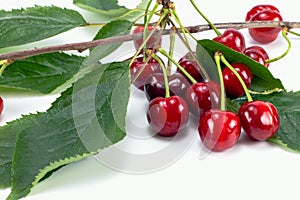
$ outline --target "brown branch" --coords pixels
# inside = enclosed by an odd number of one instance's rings
[[[142,37],[143,33],[133,34],[103,39],[92,41],[66,44],[32,49],[28,50],[14,52],[2,54],[0,54],[0,60],[8,60],[12,61],[19,60],[29,57],[48,53],[66,51],[76,50],[82,52],[88,49],[94,48],[100,45],[106,45],[120,43],[134,40],[138,39]],[[216,28],[221,29],[233,28],[236,29],[254,28],[267,27],[285,27],[289,29],[300,28],[300,22],[275,22],[273,21],[267,22],[246,22],[224,23],[215,23]],[[208,25],[199,25],[197,26],[191,26],[187,27],[187,30],[192,33],[197,33],[210,30],[212,28]],[[166,35],[170,33],[170,29],[164,30],[162,34]]]

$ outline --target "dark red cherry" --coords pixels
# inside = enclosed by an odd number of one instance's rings
[[[147,98],[150,101],[157,97],[165,97],[165,90],[164,75],[161,73],[155,73],[149,75],[145,82],[144,91]],[[182,75],[178,73],[174,73],[168,77],[170,95],[173,96],[175,95],[183,97],[185,93],[186,90],[190,85],[189,81]]]
[[[156,41],[157,42],[158,42],[159,47],[161,45],[161,41],[160,37],[154,34],[153,34],[147,42],[146,44],[146,48],[149,49],[153,48],[153,47]],[[135,40],[134,41],[134,45],[137,51],[143,43],[143,38]],[[137,26],[134,30],[133,32],[134,34],[144,32],[144,26]],[[148,26],[148,32],[151,32],[153,30],[154,26]]]
[[[282,29],[283,28],[273,28],[268,27],[264,28],[248,28],[250,36],[256,41],[263,44],[271,43],[277,39],[278,35]],[[264,10],[266,11],[262,11],[256,14],[251,18],[250,22],[255,21],[281,21],[283,20],[280,14],[280,13],[274,11],[268,10]]]
[[[269,67],[269,63],[265,62],[270,59],[269,58],[268,54],[265,50],[265,49],[259,46],[251,46],[247,48],[246,47],[244,54],[256,61],[264,65],[268,68]]]
[[[252,138],[256,140],[267,140],[272,137],[276,133],[279,128],[280,124],[280,120],[276,107],[272,104],[273,103],[256,100],[255,101],[249,102],[244,103],[240,108],[238,112],[238,115],[241,121],[242,126],[245,132]]]
[[[241,124],[239,118],[235,113],[227,111],[223,111],[218,109],[212,109],[203,114],[200,120],[198,128],[199,135],[202,142],[207,149],[218,152],[226,150],[234,146],[237,142],[240,136],[241,132]]]
[[[201,116],[207,111],[213,108],[219,108],[220,104],[220,88],[219,84],[213,81],[210,81],[206,82],[201,82],[193,84],[187,89],[185,96],[185,98],[189,106],[190,111],[194,116],[198,118]]]
[[[188,122],[189,112],[188,106],[184,99],[178,96],[173,96],[168,98],[158,97],[152,100],[149,105],[147,112],[147,119],[150,125],[159,135],[164,136],[173,136],[177,134],[181,130],[185,127]]]
[[[250,21],[253,16],[258,13],[262,11],[269,10],[280,13],[278,9],[275,6],[266,4],[260,4],[262,5],[257,5],[253,7],[248,11],[246,16],[245,21]]]
[[[2,98],[0,96],[0,116],[2,112],[4,107],[4,103]]]
[[[224,33],[222,35],[215,38],[213,40],[222,44],[236,51],[243,53],[246,47],[244,35],[243,37],[242,33],[235,29],[229,28],[230,29],[226,29]]]
[[[227,67],[225,67],[222,72],[223,76],[224,84],[227,96],[230,98],[236,98],[241,96],[245,94],[245,92],[239,80],[233,72]],[[232,63],[231,66],[236,70],[243,80],[248,88],[249,88],[252,82],[253,75],[251,71],[245,64],[239,63]]]
[[[192,58],[191,57],[190,53],[188,53],[183,56],[183,57],[179,59],[178,64],[184,68],[197,82],[203,82],[205,79],[202,77],[200,69],[196,61]],[[177,67],[177,72],[178,72],[185,76],[183,72],[178,68]],[[194,54],[196,53],[194,52],[193,52]]]
[[[133,81],[133,85],[140,89],[140,90],[144,90],[144,86],[146,78],[151,74],[154,73],[162,73],[162,70],[160,64],[154,59],[152,57],[146,65],[145,64],[143,61],[143,56],[140,56],[135,59],[130,67],[131,81]]]

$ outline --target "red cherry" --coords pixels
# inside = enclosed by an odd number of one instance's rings
[[[245,132],[252,138],[256,140],[267,140],[273,136],[277,131],[280,125],[280,121],[279,116],[277,110],[275,106],[269,102],[265,102],[257,100],[253,101],[244,103],[240,108],[238,112],[238,115],[241,121],[242,126]]]
[[[130,67],[131,81],[135,81],[133,83],[135,86],[141,90],[144,90],[144,86],[146,78],[151,74],[154,73],[162,73],[162,70],[160,64],[154,59],[152,57],[146,65],[145,64],[143,61],[143,56],[140,56],[135,59]],[[137,78],[135,77],[138,76]]]
[[[270,43],[277,39],[278,35],[281,30],[281,28],[272,28],[269,27],[265,28],[248,28],[250,36],[257,42],[265,44]],[[273,11],[269,10],[265,10],[258,13],[253,16],[250,21],[281,21],[283,20],[280,14],[280,13]]]
[[[280,13],[278,9],[275,6],[266,4],[261,4],[263,5],[257,5],[255,6],[247,13],[245,21],[250,21],[253,16],[258,13],[262,11],[269,10]]]
[[[232,112],[219,110],[217,109],[213,109],[206,112],[201,118],[199,123],[198,130],[202,143],[210,150],[218,152],[223,151],[232,147],[236,144],[240,136],[241,132],[241,124],[239,119],[237,115]]]
[[[165,90],[164,75],[161,73],[154,73],[149,75],[145,82],[144,91],[147,98],[150,101],[157,97],[165,97]],[[183,97],[187,88],[190,86],[189,81],[182,75],[178,73],[175,73],[168,77],[170,94],[172,96],[176,95],[179,96]]]
[[[222,35],[215,38],[213,40],[222,44],[230,48],[231,48],[236,51],[241,52],[243,53],[246,47],[244,35],[243,37],[242,33],[237,30],[229,28],[230,29],[226,29],[224,33]]]
[[[204,78],[202,77],[200,69],[196,61],[192,59],[190,53],[186,53],[178,62],[178,64],[184,68],[197,82],[203,82],[204,80]],[[185,76],[183,72],[178,68],[177,67],[177,72],[178,72]],[[194,54],[196,53],[194,52],[193,52]]]
[[[2,112],[4,107],[4,103],[2,98],[0,96],[0,116]]]
[[[213,81],[207,81],[209,82],[204,82],[196,83],[190,86],[187,90],[185,96],[185,98],[189,106],[189,108],[191,112],[194,116],[198,118],[204,114],[207,111],[213,108],[219,108],[220,104],[220,85]]]
[[[149,49],[153,48],[154,44],[158,41],[158,45],[160,46],[161,44],[161,40],[158,36],[157,37],[154,33],[147,42],[146,44],[146,48]],[[134,45],[136,50],[138,50],[143,43],[143,38],[135,40],[134,41]],[[144,26],[138,26],[134,29],[133,33],[135,34],[139,33],[144,32]],[[148,30],[149,32],[153,30],[154,26],[148,26]]]
[[[269,63],[266,62],[266,60],[269,60],[269,57],[267,53],[264,48],[263,48],[259,46],[251,46],[247,48],[246,47],[244,54],[256,61],[262,64],[263,66],[264,64],[267,68],[269,67]]]
[[[240,82],[234,73],[227,67],[225,67],[222,72],[223,76],[224,84],[227,96],[230,98],[236,98],[241,96],[245,94],[245,92]],[[249,88],[252,82],[253,75],[251,71],[245,64],[239,63],[232,63],[231,66],[236,70],[243,80],[248,88]]]
[[[173,136],[177,134],[181,129],[185,127],[188,121],[189,111],[188,106],[184,99],[178,96],[173,96],[168,98],[158,97],[152,100],[149,105],[147,112],[147,119],[150,125],[159,135],[164,136]]]

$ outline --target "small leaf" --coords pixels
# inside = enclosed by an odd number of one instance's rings
[[[79,70],[84,59],[85,58],[73,55],[69,55],[64,53],[50,53],[28,58],[20,61],[16,61],[12,64],[8,66],[0,78],[0,87],[7,88],[15,88],[19,89],[32,90],[47,94],[51,92],[72,78]]]
[[[60,8],[55,6],[47,7],[36,6],[28,8],[17,10],[8,11],[0,10],[0,48],[21,45],[33,42],[42,40],[56,35],[61,33],[86,24],[86,22],[83,18],[78,12],[73,10]]]
[[[300,91],[296,92],[285,92],[275,93],[268,95],[256,95],[252,97],[256,100],[268,101],[274,104],[278,111],[280,119],[280,126],[278,131],[275,136],[268,141],[275,143],[280,146],[286,149],[286,148],[296,152],[300,152],[300,106],[299,102],[300,96]],[[244,98],[234,100],[234,102],[241,104],[246,101]]]
[[[123,139],[125,135],[125,119],[130,91],[129,89],[130,85],[128,63],[125,62],[121,63],[114,63],[103,65],[99,64],[91,71],[82,78],[77,81],[74,85],[63,93],[60,98],[55,101],[52,106],[47,112],[25,117],[0,128],[0,137],[8,142],[0,142],[0,147],[8,147],[5,151],[0,153],[0,170],[5,169],[6,182],[1,180],[2,186],[8,186],[8,181],[12,178],[12,191],[8,199],[18,199],[26,196],[37,183],[47,177],[53,171],[65,165],[82,159],[93,154],[97,153],[103,149]],[[8,175],[8,166],[12,161],[11,170],[12,177],[7,177]]]
[[[143,13],[144,12],[143,8],[144,9],[149,1],[150,0],[142,0],[142,2],[134,9],[129,9],[123,6],[119,6],[117,0],[73,0],[73,3],[79,7],[86,10],[101,14],[102,15],[107,16],[113,19],[130,19],[135,17]]]
[[[205,40],[199,40],[198,43],[197,51],[198,51],[197,55],[201,63],[202,62],[203,62],[201,58],[202,58],[203,50],[206,50],[210,55],[212,59],[213,59],[215,52],[219,51],[223,53],[224,57],[231,63],[236,62],[242,63],[248,66],[251,70],[253,74],[253,78],[252,83],[250,89],[256,91],[262,91],[271,90],[276,88],[280,89],[284,89],[284,87],[279,79],[275,78],[268,69],[264,66],[245,55],[235,51],[217,42],[207,39],[203,39]],[[209,65],[203,65],[206,69],[210,70],[212,69],[208,69],[216,66],[211,64]]]

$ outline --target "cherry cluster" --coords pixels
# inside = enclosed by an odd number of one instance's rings
[[[130,66],[131,78],[133,85],[144,92],[149,102],[147,113],[147,119],[151,127],[161,136],[174,136],[187,125],[190,113],[199,121],[198,130],[202,143],[209,149],[213,151],[222,151],[231,148],[238,140],[241,134],[242,129],[252,138],[256,140],[266,140],[273,136],[277,131],[280,124],[280,120],[275,106],[269,102],[265,102],[252,99],[248,90],[251,85],[253,75],[250,69],[244,63],[228,63],[224,57],[220,52],[216,53],[225,66],[221,70],[221,65],[217,63],[224,88],[214,81],[208,80],[204,77],[196,60],[195,52],[188,52],[176,62],[169,57],[176,66],[176,70],[171,73],[166,70],[167,68],[162,59],[154,52],[151,50],[149,55],[144,52],[133,60]],[[258,62],[268,68],[269,66],[269,56],[263,47],[257,45],[246,48],[245,39],[241,32],[235,29],[226,29],[224,33],[217,36],[213,40],[247,56]],[[257,5],[248,12],[246,17],[246,21],[265,21],[269,20],[278,21],[282,20],[278,9],[271,5]],[[250,28],[249,32],[252,38],[258,42],[263,43],[269,43],[275,40],[282,28],[268,28]],[[246,94],[249,100],[241,106],[237,114],[226,110],[224,107],[225,96],[232,99],[240,97]],[[145,44],[147,49],[152,49],[155,43],[161,45],[161,38],[154,35]],[[134,41],[135,49],[139,49],[143,43],[143,39]],[[135,28],[134,33],[144,32],[143,26]],[[148,31],[153,30],[153,27],[149,26]]]

